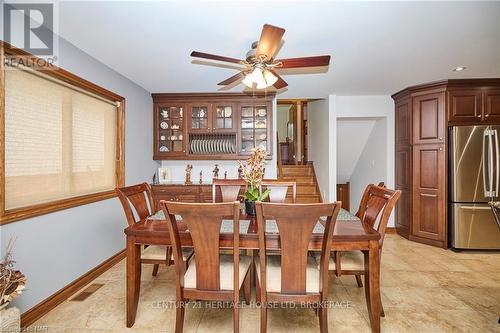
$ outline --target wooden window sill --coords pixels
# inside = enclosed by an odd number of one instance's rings
[[[87,204],[116,197],[116,194],[114,190],[109,190],[103,192],[88,194],[76,197],[69,198],[31,206],[7,210],[4,213],[0,218],[0,225],[6,224],[21,220],[46,214],[62,210]]]

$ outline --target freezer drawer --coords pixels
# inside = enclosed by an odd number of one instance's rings
[[[500,249],[500,230],[496,223],[491,209],[488,204],[466,204],[454,203],[452,206],[452,230],[453,234],[452,247],[462,249]]]

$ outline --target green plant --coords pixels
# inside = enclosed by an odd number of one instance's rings
[[[267,189],[263,192],[261,192],[259,188],[251,188],[253,189],[248,188],[245,193],[245,196],[246,200],[251,201],[249,202],[261,201],[265,200],[269,195],[270,191],[271,190]]]

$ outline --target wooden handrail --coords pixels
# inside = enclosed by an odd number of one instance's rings
[[[277,157],[278,175],[277,174],[279,180],[283,178],[282,161],[281,156],[281,152],[279,138],[278,132],[276,135],[277,149]]]

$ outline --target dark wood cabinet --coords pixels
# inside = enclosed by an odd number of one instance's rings
[[[401,191],[401,196],[395,208],[395,225],[398,233],[409,239],[410,232],[411,212],[410,206],[411,204],[411,158],[412,126],[412,106],[409,94],[403,94],[396,100],[395,107],[395,169],[396,173],[395,182],[395,188]]]
[[[450,122],[465,123],[475,123],[482,119],[482,92],[478,89],[458,89],[456,90],[452,90],[448,92],[449,113],[448,117]]]
[[[413,219],[411,234],[414,240],[418,237],[420,241],[442,247],[447,247],[445,234],[446,226],[446,191],[445,162],[446,158],[444,144],[426,144],[413,146],[413,187],[412,191],[413,195],[412,201],[413,207],[412,215]]]
[[[395,131],[396,145],[401,146],[410,146],[412,132],[411,127],[411,101],[409,97],[405,97],[400,100],[396,102],[396,126]]]
[[[186,146],[185,142],[186,128],[185,113],[186,108],[184,103],[159,103],[154,105],[154,129],[153,146],[155,160],[160,156],[166,158],[186,156]]]
[[[472,125],[497,124],[500,120],[500,90],[497,84],[491,79],[483,85],[476,85],[467,89],[462,86],[456,88],[452,88],[447,92],[448,96],[449,113],[448,116],[449,125]]]
[[[189,160],[218,160],[222,159],[235,160],[248,158],[252,148],[259,147],[266,149],[268,158],[272,157],[273,138],[271,134],[273,110],[272,109],[274,94],[270,93],[263,95],[250,95],[243,93],[189,93],[185,94],[152,94],[154,104],[153,159],[158,160],[178,159]]]
[[[181,183],[173,182],[175,183],[163,184],[155,184],[151,185],[153,197],[157,205],[160,200],[173,201],[192,203],[202,202],[207,203],[212,203],[212,185],[207,183],[203,184],[195,184],[185,185]],[[216,202],[222,202],[222,195],[219,187],[216,190]],[[239,195],[243,195],[243,187]]]
[[[395,214],[396,218],[395,221],[396,227],[399,233],[408,238],[410,234],[411,208],[410,210],[411,200],[410,194],[411,192],[411,149],[409,145],[402,147],[396,149],[395,164],[396,173],[395,184],[396,189],[401,190],[401,196],[395,209]]]
[[[444,106],[445,108],[444,92],[439,92],[437,93],[425,94],[413,97],[413,144],[423,144],[444,142],[445,134],[445,117]]]
[[[484,92],[484,116],[487,121],[495,121],[500,122],[500,89],[490,89],[485,91]]]
[[[423,243],[446,248],[448,244],[447,194],[448,172],[448,140],[447,135],[449,126],[459,126],[493,124],[500,124],[500,79],[457,79],[430,83],[407,88],[393,95],[395,106],[395,185],[402,193],[395,210],[395,224],[398,234],[411,240]]]

